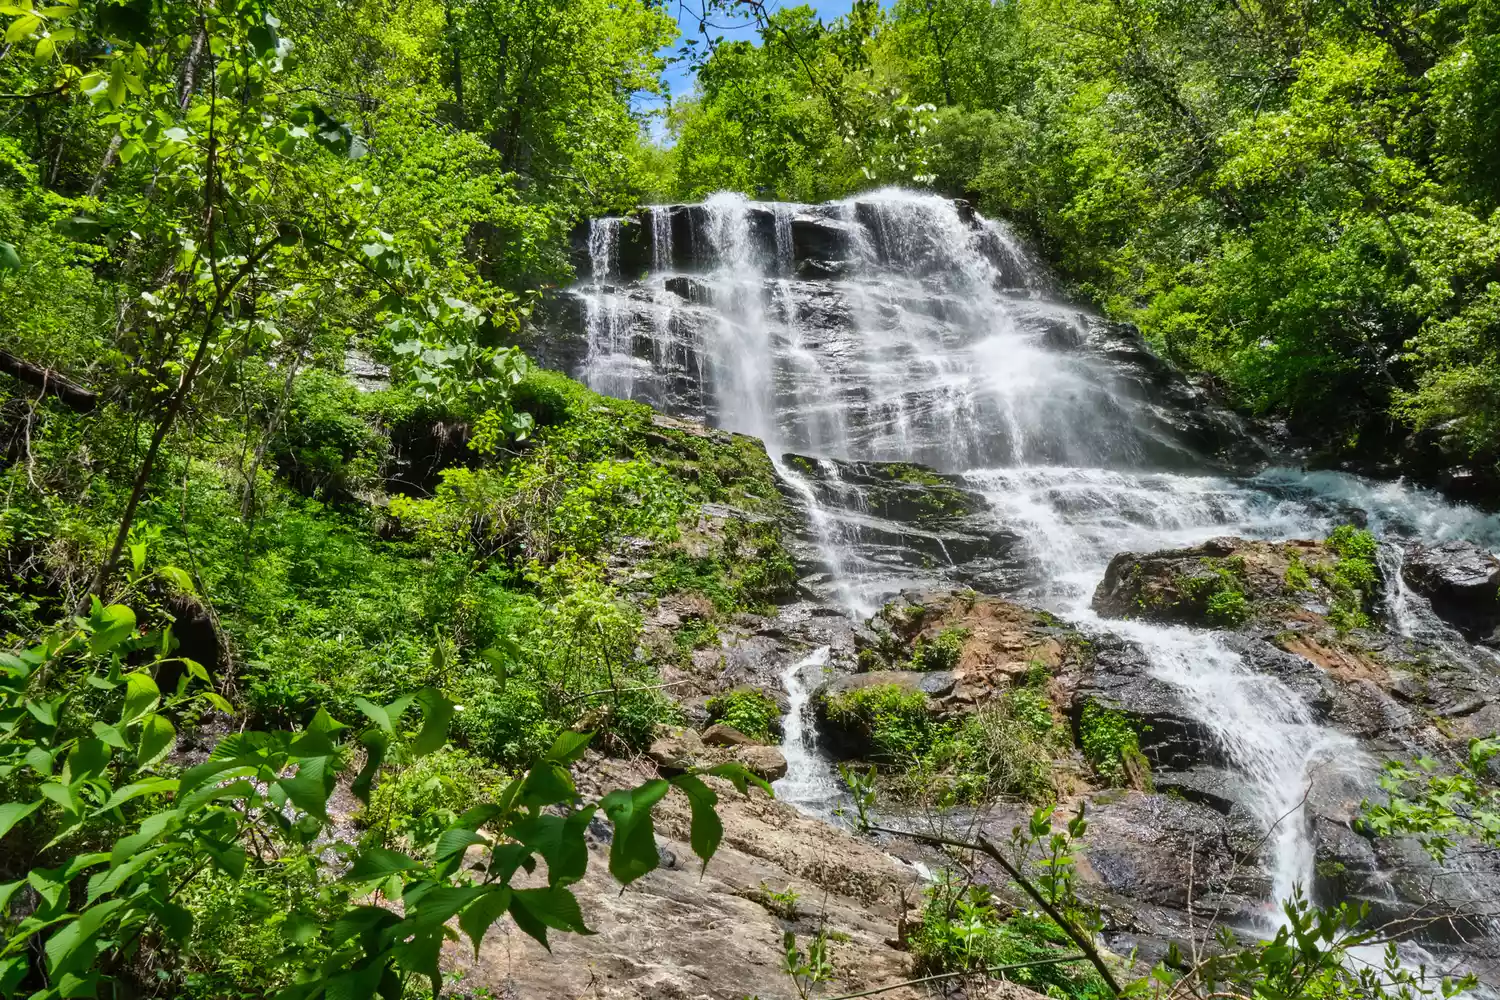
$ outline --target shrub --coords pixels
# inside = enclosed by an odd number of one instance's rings
[[[1338,556],[1334,565],[1321,571],[1320,576],[1333,594],[1332,606],[1327,619],[1341,632],[1369,626],[1370,620],[1366,611],[1378,582],[1377,559],[1378,544],[1371,532],[1348,525],[1336,527],[1329,535],[1326,544]]]
[[[372,795],[368,806],[358,818],[366,830],[366,844],[426,854],[431,851],[439,835],[471,807],[494,800],[501,790],[504,774],[486,766],[485,762],[463,750],[443,749],[389,771]]]
[[[999,965],[1013,965],[1055,957],[1062,948],[1074,948],[1062,929],[1048,919],[1017,910],[1007,917],[987,887],[960,882],[947,872],[944,878],[927,887],[922,923],[909,942],[918,975],[979,969]],[[1048,996],[1078,1000],[1102,1000],[1111,995],[1106,985],[1085,961],[1032,966],[1008,971],[1004,976]]]
[[[1140,750],[1138,732],[1124,713],[1106,708],[1091,700],[1084,706],[1079,725],[1079,742],[1086,758],[1099,776],[1112,785],[1119,786],[1129,783],[1134,771],[1142,775],[1149,786],[1149,764]]]
[[[1249,616],[1249,606],[1244,594],[1236,589],[1223,589],[1213,594],[1207,601],[1206,612],[1210,621],[1225,627],[1235,627],[1246,621]]]
[[[847,728],[862,732],[870,741],[872,753],[876,758],[892,763],[908,761],[924,753],[930,747],[935,723],[929,717],[926,694],[893,684],[867,686],[833,696],[825,696],[824,704],[830,719]]]
[[[942,630],[930,640],[920,636],[916,640],[910,665],[912,669],[922,671],[950,670],[956,665],[961,654],[964,643],[971,631],[966,628],[951,626]]]
[[[731,726],[750,738],[765,742],[780,741],[780,709],[776,700],[757,688],[742,687],[710,699],[706,706],[712,720]]]

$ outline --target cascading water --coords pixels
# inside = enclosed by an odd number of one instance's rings
[[[1155,678],[1172,686],[1242,778],[1244,802],[1268,837],[1275,900],[1312,881],[1313,854],[1299,802],[1315,769],[1367,767],[1353,740],[1317,722],[1303,697],[1279,679],[1254,672],[1220,636],[1202,631],[1097,619],[1087,604],[1113,553],[1177,547],[1225,534],[1262,538],[1320,537],[1338,523],[1359,518],[1381,538],[1462,536],[1500,545],[1500,521],[1396,484],[1377,484],[1339,474],[1273,470],[1246,480],[1208,456],[1235,435],[1128,334],[1048,295],[1047,282],[1005,228],[935,196],[885,191],[826,206],[765,205],[722,194],[703,205],[652,209],[648,254],[618,220],[596,220],[587,244],[592,276],[575,291],[583,305],[588,354],[579,368],[592,387],[763,438],[780,472],[806,512],[824,574],[811,582],[852,612],[868,613],[899,590],[945,580],[970,582],[1039,604],[1085,626],[1119,634],[1144,650]],[[870,538],[913,534],[844,499],[835,461],[925,463],[989,504],[973,530],[1014,539],[1009,551],[976,569],[935,541],[938,558],[898,558]],[[785,670],[793,710],[787,721],[787,798],[823,813],[838,786],[809,741],[802,714],[817,654]],[[1403,629],[1422,625],[1420,598],[1394,590],[1390,596]]]

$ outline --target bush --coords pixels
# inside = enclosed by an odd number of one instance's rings
[[[1333,595],[1332,607],[1327,617],[1339,632],[1370,626],[1367,610],[1378,583],[1377,559],[1378,543],[1370,532],[1345,524],[1334,529],[1325,542],[1338,558],[1331,568],[1324,567],[1319,574]]]
[[[429,854],[439,836],[471,807],[494,800],[502,789],[505,776],[464,750],[443,749],[391,770],[374,790],[368,806],[357,819],[366,830],[365,842],[369,845],[397,849],[420,854]]]
[[[1210,621],[1225,627],[1234,627],[1244,623],[1249,618],[1249,606],[1244,594],[1236,589],[1223,589],[1212,595],[1207,601],[1206,612]]]
[[[1091,700],[1084,706],[1079,725],[1079,742],[1086,758],[1099,776],[1115,787],[1131,783],[1133,776],[1143,776],[1144,783],[1149,787],[1149,763],[1140,751],[1138,731],[1124,713],[1106,708]]]
[[[970,633],[967,628],[952,626],[943,629],[929,641],[925,637],[919,636],[914,645],[911,663],[911,669],[922,671],[950,670],[957,664],[964,644]]]
[[[1046,918],[1018,911],[1006,918],[987,887],[959,882],[950,873],[927,888],[922,923],[909,942],[917,975],[984,969],[989,966],[1018,964],[1056,956],[1062,948],[1074,948],[1062,929]],[[1106,985],[1086,961],[1035,966],[1007,971],[1004,977],[1051,997],[1102,1000],[1111,995]]]
[[[778,742],[780,738],[780,709],[776,700],[757,688],[743,687],[712,698],[707,703],[707,709],[712,720],[731,726],[750,738],[764,742]]]
[[[824,705],[830,719],[847,729],[858,731],[868,737],[873,757],[888,763],[908,761],[919,756],[929,749],[933,738],[935,725],[929,717],[926,694],[892,684],[868,686],[833,696],[825,696]]]

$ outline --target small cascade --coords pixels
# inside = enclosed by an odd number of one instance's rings
[[[782,675],[782,682],[788,696],[789,708],[783,722],[782,750],[787,762],[787,774],[772,785],[776,795],[810,814],[830,820],[836,804],[843,794],[842,786],[826,756],[816,747],[816,736],[809,719],[809,700],[811,691],[822,681],[823,670],[829,662],[830,647],[822,646],[787,666]]]

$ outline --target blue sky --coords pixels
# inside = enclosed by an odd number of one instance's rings
[[[671,52],[682,51],[681,42],[689,38],[700,38],[696,13],[702,6],[700,0],[673,0],[669,8],[677,19],[682,32],[678,45]],[[821,18],[827,21],[847,13],[853,5],[853,0],[771,0],[766,6],[773,11],[783,6],[794,6],[804,3],[813,8]],[[710,36],[723,35],[726,40],[756,40],[758,36],[751,21],[745,18],[728,19],[714,18],[714,24],[723,26],[718,28],[710,27]],[[674,98],[679,98],[692,92],[694,75],[684,61],[669,66],[665,76]],[[639,101],[639,107],[659,107],[659,101],[642,97]],[[653,131],[660,136],[660,125],[653,125]]]

